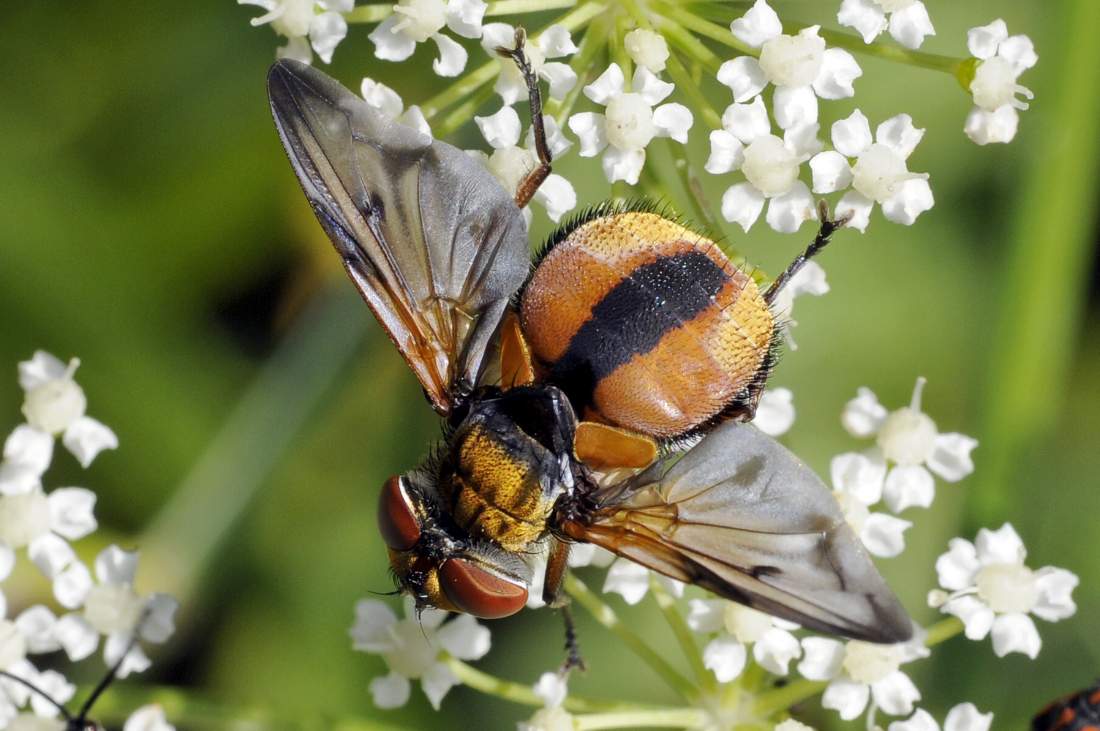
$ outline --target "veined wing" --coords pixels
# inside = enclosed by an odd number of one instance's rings
[[[874,642],[895,643],[911,637],[911,620],[877,571],[856,535],[846,523],[836,502],[821,480],[787,449],[752,426],[727,421],[686,453],[663,459],[639,475],[595,494],[596,508],[590,515],[563,523],[562,529],[575,540],[593,543],[675,579],[701,586],[719,595],[816,630]]]
[[[455,398],[476,385],[488,345],[513,294],[527,275],[529,264],[526,225],[512,198],[480,163],[453,147],[384,117],[327,75],[307,65],[286,59],[275,62],[268,75],[269,97],[278,132],[305,193],[357,288],[422,384],[436,411],[447,415]]]

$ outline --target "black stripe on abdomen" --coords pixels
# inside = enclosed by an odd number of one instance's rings
[[[592,394],[598,382],[636,355],[647,353],[656,347],[667,332],[691,320],[712,304],[714,297],[729,279],[729,275],[705,253],[695,250],[666,256],[638,267],[614,287],[593,307],[591,316],[573,335],[565,352],[551,368],[550,380],[565,392],[578,410],[591,403]]]

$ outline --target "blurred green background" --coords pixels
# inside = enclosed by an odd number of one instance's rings
[[[91,414],[117,430],[122,449],[102,456],[87,474],[59,456],[48,485],[85,484],[99,494],[100,532],[80,546],[87,559],[109,540],[142,547],[141,589],[174,591],[184,605],[174,643],[155,650],[152,681],[181,685],[218,705],[266,709],[267,719],[375,718],[392,726],[509,728],[530,711],[457,688],[434,714],[416,687],[409,707],[392,713],[372,709],[366,684],[384,669],[379,659],[350,651],[347,635],[355,599],[392,588],[374,522],[375,493],[385,477],[410,466],[439,432],[419,387],[353,293],[301,196],[270,122],[263,81],[277,42],[270,30],[247,24],[259,11],[224,0],[122,0],[110,3],[15,3],[4,9],[0,82],[0,371],[0,433],[20,421],[15,365],[38,348],[79,358]],[[797,353],[787,353],[771,384],[793,388],[799,418],[787,444],[824,473],[831,455],[857,446],[839,426],[838,412],[860,385],[871,386],[892,409],[908,401],[916,375],[929,378],[924,405],[942,429],[977,436],[976,475],[959,485],[939,485],[935,507],[903,516],[915,521],[904,556],[880,564],[916,618],[932,620],[923,602],[947,539],[1012,520],[1028,545],[1030,566],[1061,565],[1081,575],[1076,618],[1054,625],[1039,622],[1044,644],[1039,660],[994,657],[989,644],[957,639],[911,669],[936,716],[961,699],[998,713],[994,728],[1018,728],[1042,703],[1100,676],[1100,449],[1100,297],[1096,247],[1099,54],[1083,23],[1094,1],[960,3],[927,1],[939,33],[923,50],[962,56],[966,29],[999,16],[1034,39],[1042,60],[1021,80],[1037,94],[1013,145],[979,148],[961,133],[970,101],[951,77],[862,57],[856,99],[822,104],[823,127],[860,106],[874,123],[903,110],[928,130],[909,167],[931,173],[937,205],[909,229],[888,224],[876,213],[867,234],[845,233],[823,257],[832,292],[797,304]],[[493,652],[478,666],[524,683],[560,660],[559,619],[546,610],[493,623]],[[591,671],[573,681],[576,691],[594,695],[672,702],[671,693],[581,612],[580,629]],[[411,103],[447,85],[430,73],[428,48],[404,66],[375,61],[363,26],[353,26],[329,71],[354,89],[364,74],[391,84]],[[749,236],[729,227],[730,241],[768,272],[780,269],[812,234],[781,238],[760,222]],[[607,198],[608,190],[573,151],[556,168],[576,182],[584,204]],[[830,20],[838,2],[778,4],[787,20]],[[43,597],[46,582],[28,574],[6,590],[14,610]],[[661,619],[652,608],[622,612],[644,632],[673,647]],[[705,135],[699,121],[687,154],[698,165],[706,159]],[[703,88],[721,111],[729,93],[715,84]],[[480,142],[469,124],[457,136],[469,148]],[[538,208],[533,242],[551,229]],[[708,179],[708,194],[717,206],[723,184]],[[841,729],[833,716],[809,718]]]

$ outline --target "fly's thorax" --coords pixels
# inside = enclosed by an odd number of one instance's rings
[[[457,527],[472,538],[490,541],[508,551],[524,551],[546,534],[548,521],[556,500],[572,487],[571,450],[574,418],[563,395],[555,389],[535,387],[512,390],[478,401],[450,439],[447,456],[440,468],[439,491],[442,504]]]
[[[737,408],[739,401],[750,401],[766,377],[775,335],[775,320],[753,279],[735,266],[713,241],[653,212],[629,211],[593,217],[560,236],[538,266],[522,293],[519,320],[532,352],[552,383],[562,388],[583,417],[662,438],[677,438]]]

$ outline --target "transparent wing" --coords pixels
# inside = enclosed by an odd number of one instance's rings
[[[269,97],[278,132],[305,193],[359,291],[419,379],[437,412],[448,413],[455,397],[476,385],[488,345],[513,294],[527,275],[529,262],[526,228],[519,208],[483,165],[457,149],[383,117],[333,79],[308,65],[285,59],[273,64],[268,76]]]
[[[816,630],[875,642],[899,642],[911,637],[911,621],[874,566],[860,542],[844,520],[837,503],[820,479],[783,446],[750,425],[726,422],[686,453],[665,459],[635,477],[594,494],[597,505],[589,515],[563,523],[562,530],[575,539],[593,543],[675,579],[701,586],[719,595]]]

